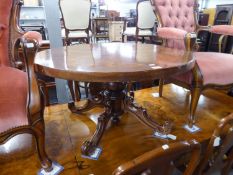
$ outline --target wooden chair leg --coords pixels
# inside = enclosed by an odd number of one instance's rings
[[[74,89],[73,85],[74,81],[70,80],[67,80],[68,85],[71,95],[73,101],[75,102],[76,101]]]
[[[159,97],[162,97],[163,89],[164,79],[162,77],[159,81]]]
[[[84,85],[86,98],[88,98],[88,83],[86,82],[84,82]]]
[[[153,36],[150,36],[149,39],[150,39],[150,43],[153,44]]]
[[[122,35],[122,43],[124,43],[124,39],[125,35]]]
[[[142,37],[142,43],[145,43],[145,37]]]
[[[79,82],[75,81],[74,84],[75,93],[75,97],[77,101],[80,101],[81,97],[80,87],[79,86]]]
[[[34,134],[36,142],[37,150],[39,159],[44,170],[48,172],[52,170],[52,161],[49,159],[45,150],[45,132],[44,121],[43,119],[39,121],[34,127]]]
[[[191,97],[190,112],[188,120],[188,124],[190,128],[191,127],[192,128],[196,121],[195,114],[196,110],[200,95],[201,95],[201,88],[196,87],[196,88],[191,89]]]

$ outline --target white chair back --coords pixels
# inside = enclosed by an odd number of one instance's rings
[[[153,11],[153,8],[150,1],[148,0],[142,0],[144,1],[139,1],[137,7],[137,14],[138,16],[137,27],[141,29],[146,29],[153,28],[155,24],[156,18],[156,17]]]
[[[78,30],[84,30],[88,28],[89,26],[90,14],[91,4],[90,0],[59,0],[60,9],[61,11],[64,22],[65,29],[74,30],[80,29]]]

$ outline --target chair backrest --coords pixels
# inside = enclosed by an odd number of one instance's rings
[[[184,141],[182,142],[177,142],[169,145],[165,145],[160,148],[155,149],[144,154],[138,157],[133,160],[126,163],[120,166],[114,171],[113,175],[165,175],[171,175],[175,167],[173,163],[173,161],[174,161],[191,152],[191,156],[189,161],[187,167],[184,172],[185,175],[191,175],[195,169],[198,164],[200,156],[200,144],[193,140],[189,142]]]
[[[10,66],[14,66],[15,60],[13,60],[15,54],[16,54],[13,48],[16,43],[15,43],[20,36],[22,36],[23,32],[18,26],[18,19],[21,4],[20,0],[1,0],[0,7],[0,14],[1,12],[0,19],[0,24],[2,29],[0,41],[0,65]]]
[[[65,29],[70,30],[87,30],[90,26],[90,19],[91,1],[89,0],[59,0],[59,5],[63,20]]]
[[[156,19],[155,15],[153,11],[153,8],[149,0],[140,0],[139,2],[138,0],[137,7],[137,27],[140,29],[150,29],[154,27]]]
[[[197,13],[198,5],[197,0],[151,0],[151,2],[154,7],[155,12],[159,21],[159,24],[163,27],[172,27],[184,30],[188,32],[194,32],[196,31],[197,23]],[[184,41],[170,40],[171,39],[167,40],[167,47],[184,49],[185,48]]]
[[[233,160],[233,113],[226,117],[221,120],[218,126],[215,130],[210,140],[207,149],[203,152],[205,153],[198,167],[197,168],[197,174],[205,174],[205,175],[209,174],[209,175],[213,174],[213,172],[219,171],[223,174],[229,174],[229,172],[232,168]]]
[[[1,87],[1,92],[3,97],[8,97],[13,96],[14,102],[18,107],[13,109],[20,111],[20,114],[23,115],[21,109],[25,109],[28,120],[30,125],[31,124],[39,119],[35,117],[31,118],[32,114],[38,114],[38,112],[42,110],[43,105],[43,101],[39,100],[41,99],[35,75],[34,74],[34,58],[37,51],[39,47],[39,41],[35,38],[30,38],[30,35],[26,34],[20,28],[18,24],[19,20],[20,9],[22,4],[22,0],[1,0],[0,7],[0,31],[1,35],[0,40],[0,67],[2,72]],[[10,67],[17,67],[17,61],[21,61],[23,63],[23,67],[27,74],[23,71],[20,71],[16,69]],[[16,92],[9,93],[8,88],[3,88],[6,87],[11,86],[15,87],[16,83],[19,87]],[[10,104],[6,98],[0,98],[1,104]],[[19,57],[19,48],[21,48],[23,56]],[[25,82],[29,84],[25,86]],[[3,123],[7,127],[7,123]],[[5,110],[0,110],[2,113]],[[5,114],[0,117],[6,116]],[[11,123],[14,125],[14,121]],[[3,109],[3,105],[1,106]]]

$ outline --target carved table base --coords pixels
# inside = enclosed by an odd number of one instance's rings
[[[136,116],[137,119],[147,126],[160,133],[165,134],[169,133],[171,129],[171,124],[169,121],[165,121],[164,125],[160,125],[149,116],[144,108],[139,106],[134,103],[134,93],[132,92],[128,93],[126,89],[126,83],[90,83],[90,92],[91,96],[88,100],[85,106],[81,108],[75,106],[74,102],[69,103],[68,108],[74,113],[80,113],[89,110],[94,107],[99,106],[104,106],[105,110],[99,117],[96,130],[90,141],[85,141],[82,146],[81,151],[83,155],[88,156],[92,155],[95,150],[98,146],[101,139],[108,123],[110,119],[114,122],[119,122],[119,116],[123,114],[124,110],[128,111]]]

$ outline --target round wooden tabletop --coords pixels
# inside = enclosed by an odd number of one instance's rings
[[[122,43],[101,43],[97,44],[82,44],[58,48],[54,48],[42,51],[38,53],[35,59],[35,63],[38,67],[40,72],[46,75],[58,78],[72,80],[88,82],[123,82],[136,81],[151,80],[168,76],[184,72],[189,70],[194,66],[195,62],[192,55],[192,52],[188,52],[180,50],[176,50],[155,45],[150,44]]]

